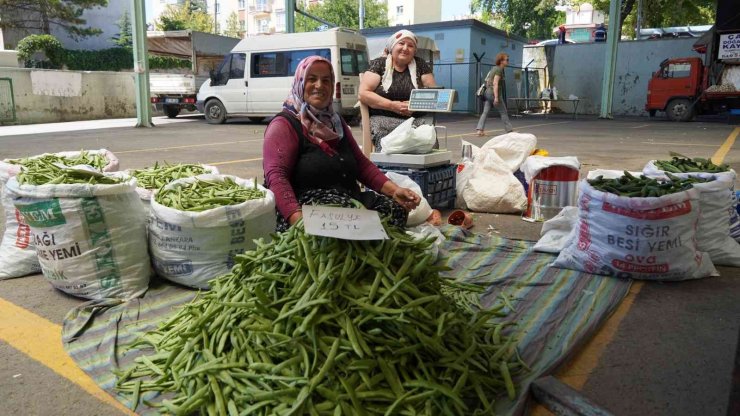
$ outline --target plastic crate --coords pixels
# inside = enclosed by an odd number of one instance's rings
[[[408,176],[410,178],[420,186],[422,193],[432,208],[453,208],[456,195],[456,167],[455,163],[442,166],[420,169],[395,166],[382,166],[378,168],[385,173],[392,172]]]

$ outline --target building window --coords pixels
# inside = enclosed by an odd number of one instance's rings
[[[239,22],[239,26],[241,31],[246,31],[246,21],[244,20],[240,20]]]
[[[281,32],[285,31],[285,23],[286,25],[285,18],[285,12],[278,12],[275,14],[276,22],[276,31]]]
[[[257,22],[258,33],[268,33],[269,31],[269,23],[270,23],[269,19],[258,19]]]
[[[238,8],[240,9],[244,9],[245,7],[245,0],[239,0],[238,3]]]
[[[486,45],[486,38],[481,38],[481,45]]]
[[[214,6],[215,8],[215,14],[219,14],[220,10],[220,4],[217,2],[216,1]]]
[[[404,9],[403,5],[400,5],[396,7],[396,14],[399,15],[403,15]]]

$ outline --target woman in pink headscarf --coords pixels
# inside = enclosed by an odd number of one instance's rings
[[[283,105],[283,111],[277,114],[265,131],[263,150],[263,167],[266,186],[275,193],[278,215],[277,231],[285,231],[302,218],[301,206],[305,204],[326,204],[352,207],[355,200],[389,218],[391,224],[401,227],[405,226],[408,212],[419,204],[421,198],[409,189],[400,187],[388,179],[361,151],[349,128],[333,109],[332,104],[335,76],[330,62],[318,56],[310,56],[298,63],[291,91]],[[358,181],[374,191],[361,192]]]
[[[359,90],[359,100],[369,107],[371,132],[374,147],[376,151],[380,151],[380,139],[386,135],[411,116],[415,117],[414,126],[428,124],[423,113],[411,113],[408,108],[408,102],[412,89],[436,86],[431,66],[422,59],[415,56],[417,41],[417,37],[409,30],[399,30],[388,38],[384,51],[384,55],[370,62],[368,71],[363,74]]]

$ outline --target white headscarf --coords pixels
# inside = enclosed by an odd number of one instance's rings
[[[417,39],[414,33],[408,30],[402,29],[390,36],[387,41],[385,47],[385,52],[387,53],[384,74],[381,80],[381,84],[385,92],[387,93],[392,83],[394,68],[392,58],[392,52],[393,48],[400,40],[405,38],[412,40],[415,45],[417,44]],[[417,81],[415,59],[412,59],[408,66],[409,71],[414,88],[418,88]]]

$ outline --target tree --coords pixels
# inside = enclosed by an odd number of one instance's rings
[[[644,28],[651,27],[655,28],[694,25],[708,25],[713,24],[715,17],[715,0],[651,0],[642,2],[642,21],[640,25]],[[620,12],[620,25],[621,33],[634,37],[637,20],[637,0],[623,0]],[[610,0],[576,0],[573,4],[591,3],[595,9],[609,16]]]
[[[241,28],[239,20],[236,12],[232,12],[228,17],[226,23],[226,28],[223,33],[226,36],[232,37],[236,37],[241,38],[243,32]]]
[[[557,0],[472,0],[470,9],[481,11],[483,21],[507,31],[512,34],[530,38],[548,39],[553,37],[553,28],[565,22],[564,13],[556,10]]]
[[[64,30],[74,39],[78,39],[101,34],[101,29],[86,26],[86,20],[81,17],[84,11],[96,7],[106,7],[109,0],[0,0],[0,29],[18,29],[33,33],[51,34],[51,29],[54,25]]]
[[[174,30],[183,30],[188,29],[205,32],[212,32],[214,27],[213,18],[205,12],[191,9],[192,5],[192,0],[187,0],[179,5],[169,5],[161,15],[159,19],[155,24],[156,28],[163,31]]]
[[[314,4],[308,7],[306,12],[338,26],[358,30],[359,28],[359,0],[327,0],[321,4]],[[364,3],[365,14],[363,23],[365,28],[384,27],[388,25],[387,14],[387,6],[385,2],[374,0],[362,0]],[[295,24],[296,32],[305,32],[317,30],[323,24],[297,13]]]
[[[120,47],[132,47],[133,43],[132,29],[128,11],[126,11],[117,23],[117,25],[119,28],[119,33],[111,38],[114,44]]]

